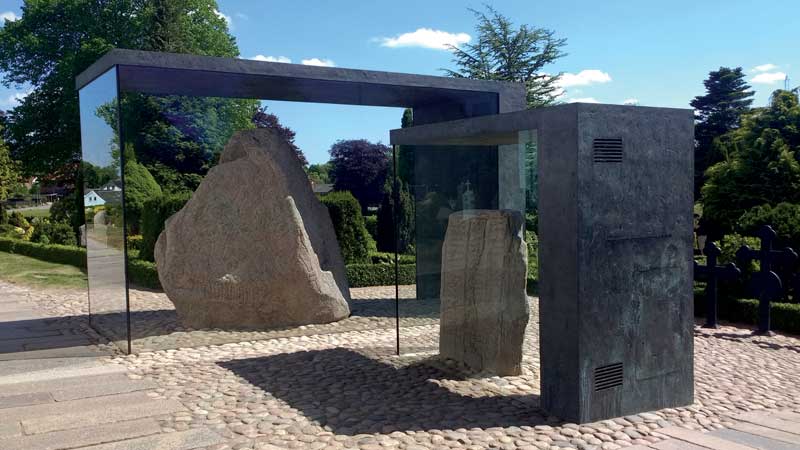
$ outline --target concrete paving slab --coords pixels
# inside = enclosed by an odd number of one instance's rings
[[[54,336],[58,336],[62,335],[61,330],[46,329],[32,330],[28,327],[24,326],[16,327],[7,327],[0,325],[0,341],[15,339],[24,339]]]
[[[150,380],[131,380],[126,378],[125,380],[114,383],[109,383],[93,384],[87,383],[82,386],[78,386],[66,389],[52,391],[52,396],[55,401],[60,402],[96,397],[128,393],[158,388],[157,384]]]
[[[35,392],[48,392],[67,391],[73,389],[80,389],[92,386],[99,388],[104,385],[108,384],[112,385],[135,381],[130,379],[123,373],[112,373],[81,377],[74,377],[9,384],[4,385],[0,388],[0,392],[6,395],[30,393]]]
[[[192,429],[186,431],[161,434],[134,439],[119,442],[104,444],[82,448],[82,450],[188,450],[220,444],[224,442],[224,439],[216,433],[207,429]]]
[[[753,434],[730,429],[722,429],[711,432],[710,434],[732,442],[735,442],[755,448],[763,450],[800,450],[800,440],[795,444],[780,441]]]
[[[77,346],[54,348],[35,350],[27,350],[21,351],[0,353],[0,361],[17,360],[44,359],[62,357],[84,357],[86,358],[104,356],[101,352],[91,347],[84,345]]]
[[[161,433],[161,428],[157,421],[151,418],[107,424],[74,429],[0,440],[0,448],[4,450],[62,450],[101,444],[136,438]]]
[[[51,403],[54,401],[53,397],[47,392],[37,392],[20,394],[8,395],[4,392],[0,392],[0,410],[3,409],[40,404]]]
[[[101,413],[106,408],[122,404],[137,404],[153,402],[153,400],[140,391],[132,393],[85,399],[42,405],[25,406],[13,408],[8,408],[0,410],[0,422],[7,420],[18,420],[23,421],[27,419],[31,419],[54,415],[68,415],[88,411],[97,411]]]
[[[709,450],[708,448],[693,444],[683,441],[675,439],[671,439],[649,445],[654,449],[659,450]]]
[[[668,427],[656,430],[661,434],[686,442],[710,449],[717,450],[756,450],[752,447],[732,442],[709,434],[691,430],[681,427],[675,426],[673,427]]]
[[[22,422],[23,431],[27,434],[36,434],[80,428],[89,426],[165,415],[187,410],[180,402],[173,400],[151,400],[145,403],[119,403],[113,406],[83,410],[79,410],[70,414],[52,415],[24,420]],[[56,405],[68,405],[73,402],[56,403]]]
[[[800,442],[800,437],[796,434],[778,430],[753,424],[746,422],[736,422],[729,426],[731,429],[783,442],[793,444]]]
[[[788,411],[773,411],[769,415],[780,419],[799,424],[798,426],[800,429],[800,414],[794,412]]]
[[[745,413],[734,417],[735,420],[743,421],[785,432],[795,434],[800,440],[800,426],[796,423],[784,420],[779,418],[766,415],[762,412],[753,412],[749,413]]]
[[[102,364],[95,358],[60,358],[28,361],[12,361],[0,363],[0,386],[11,384],[50,380],[116,373],[123,373],[127,370],[121,365]]]
[[[17,421],[7,421],[5,422],[0,422],[0,439],[9,438],[18,436],[22,435],[22,429],[21,424]]]

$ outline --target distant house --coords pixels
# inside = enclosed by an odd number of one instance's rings
[[[113,190],[91,189],[84,192],[84,206],[87,207],[102,206],[108,203],[121,203],[121,190]]]
[[[325,194],[331,192],[333,189],[333,184],[315,183],[312,182],[312,189],[315,194]]]
[[[100,188],[100,190],[105,191],[120,191],[122,190],[121,185],[121,181],[117,180],[113,181],[111,181],[107,183]]]

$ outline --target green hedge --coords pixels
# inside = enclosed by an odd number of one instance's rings
[[[718,317],[727,321],[752,325],[758,325],[758,307],[759,301],[755,299],[720,298],[718,302]],[[800,304],[794,303],[773,303],[771,305],[771,328],[774,330],[794,334],[800,334]],[[704,287],[696,286],[694,292],[694,308],[695,316],[705,316],[705,302]]]
[[[50,262],[70,265],[84,269],[86,268],[86,250],[82,248],[70,246],[42,244],[13,239],[4,238],[0,238],[0,251],[26,256]]]
[[[160,234],[164,229],[166,220],[181,209],[188,202],[191,197],[192,193],[185,192],[177,194],[167,194],[156,197],[146,201],[143,208],[141,218],[141,225],[142,239],[139,247],[140,253],[140,258],[147,261],[154,261],[154,249],[158,238]]]
[[[359,264],[367,262],[369,257],[369,244],[371,238],[366,228],[359,201],[349,192],[341,191],[326,194],[320,197],[320,201],[327,207],[342,254],[347,264]]]
[[[152,289],[161,289],[161,287],[155,263],[150,262],[137,259],[129,259],[128,266],[128,276],[131,283],[141,287]]]
[[[375,286],[394,285],[395,281],[395,274],[394,265],[380,264],[349,264],[346,267],[348,281],[351,287],[360,287]],[[399,265],[399,284],[414,284],[416,275],[416,266],[411,264]]]

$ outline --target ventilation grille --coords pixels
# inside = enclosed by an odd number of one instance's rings
[[[622,386],[623,382],[623,363],[616,363],[609,365],[595,368],[594,375],[594,391],[600,391],[617,387]]]
[[[621,163],[623,156],[623,143],[621,138],[599,138],[593,140],[593,157],[595,163]]]

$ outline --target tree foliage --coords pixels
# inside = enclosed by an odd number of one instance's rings
[[[332,167],[330,173],[333,180],[335,191],[350,191],[359,202],[364,212],[370,206],[376,206],[380,204],[383,194],[383,187],[389,170],[391,149],[387,146],[380,143],[372,143],[363,139],[359,140],[339,140],[329,150]]]
[[[522,24],[517,29],[509,18],[504,16],[487,4],[484,12],[471,9],[477,20],[475,43],[465,44],[462,48],[452,47],[454,57],[453,62],[458,66],[457,70],[444,70],[450,76],[466,78],[525,83],[527,90],[527,101],[529,108],[552,104],[560,93],[558,82],[559,76],[545,73],[545,67],[566,55],[561,49],[566,45],[566,39],[557,38],[554,31]]]
[[[377,250],[384,252],[393,252],[406,253],[414,249],[414,224],[415,220],[413,199],[406,185],[400,180],[399,185],[399,190],[396,201],[391,182],[387,180],[384,190],[384,195],[377,216]],[[397,236],[394,235],[396,226]]]
[[[741,216],[750,209],[765,204],[776,205],[782,202],[800,203],[800,162],[798,158],[800,147],[800,103],[793,92],[778,90],[773,95],[769,107],[756,109],[744,116],[740,127],[723,136],[719,141],[727,158],[707,171],[708,179],[702,190],[704,220],[708,223],[712,235],[731,231]]]
[[[725,134],[734,129],[739,127],[742,115],[748,111],[752,103],[753,92],[745,80],[745,75],[741,67],[733,69],[721,66],[719,70],[711,71],[707,79],[703,82],[706,90],[705,94],[694,98],[689,104],[694,108],[697,122],[695,126],[695,196],[698,197],[701,188],[705,180],[704,174],[708,168],[724,159],[718,139]]]
[[[22,17],[0,29],[0,65],[6,85],[30,86],[31,92],[9,115],[6,135],[15,157],[20,160],[26,175],[44,175],[60,171],[67,179],[76,174],[63,171],[62,167],[78,167],[72,163],[80,157],[80,131],[75,76],[113,47],[220,56],[238,56],[238,50],[234,38],[228,33],[226,20],[218,15],[216,0],[27,0],[22,7]],[[130,95],[128,106],[141,107],[129,120],[126,137],[135,135],[135,147],[139,161],[155,171],[172,168],[174,172],[203,173],[213,163],[214,155],[236,127],[248,127],[255,107],[253,101],[222,99],[187,99]],[[181,178],[168,173],[164,178]]]
[[[369,254],[368,243],[371,239],[366,227],[359,203],[351,193],[344,191],[334,192],[321,196],[320,201],[327,207],[344,260],[347,264],[368,262]]]
[[[303,167],[308,167],[308,161],[301,149],[296,145],[295,141],[296,133],[291,129],[281,124],[277,116],[266,111],[266,107],[258,107],[252,118],[253,124],[258,128],[263,128],[273,130],[287,142],[292,150],[295,152]]]
[[[127,228],[130,234],[139,234],[141,216],[146,202],[151,199],[162,195],[162,189],[151,174],[146,167],[134,161],[127,161],[125,167],[125,208]]]
[[[308,166],[306,170],[309,178],[313,182],[319,184],[327,184],[331,183],[330,171],[332,166],[330,162],[319,164],[312,164]]]
[[[19,180],[18,164],[12,159],[7,145],[0,139],[0,202],[5,201],[8,197],[14,187],[18,184]]]

